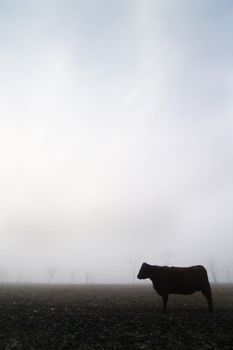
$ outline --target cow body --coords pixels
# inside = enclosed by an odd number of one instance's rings
[[[150,265],[146,263],[143,263],[137,277],[140,279],[144,279],[148,278],[153,282],[153,286],[156,291],[163,299],[163,309],[165,313],[169,294],[191,294],[197,291],[201,291],[206,298],[208,302],[209,310],[212,311],[212,301],[211,290],[206,269],[200,265],[188,267],[179,267],[157,266]]]

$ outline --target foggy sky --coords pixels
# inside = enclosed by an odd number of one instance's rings
[[[215,261],[220,278],[224,280],[225,266],[232,262],[233,228],[233,95],[233,48],[232,35],[233,5],[231,1],[137,0],[66,0],[14,1],[0,0],[0,250],[0,271],[7,271],[8,279],[13,282],[20,274],[25,281],[46,281],[46,270],[53,266],[59,267],[54,280],[67,282],[70,270],[77,270],[77,282],[85,282],[85,271],[95,271],[95,282],[131,282],[131,264],[135,262],[137,267],[144,261],[154,264],[188,265],[201,263],[207,265]]]

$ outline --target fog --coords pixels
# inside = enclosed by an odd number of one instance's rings
[[[233,62],[232,29],[233,5],[231,1],[137,0],[45,0],[36,1],[24,0],[14,1],[0,0],[0,244],[0,281],[48,282],[50,269],[57,268],[50,282],[68,283],[73,280],[78,283],[132,283],[133,270],[137,271],[143,261],[153,264],[188,266],[194,264],[203,264],[209,269],[210,277],[213,269],[219,281],[233,279],[232,255],[233,237],[233,118]]]

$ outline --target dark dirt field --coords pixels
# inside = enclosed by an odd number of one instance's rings
[[[213,314],[208,313],[206,300],[198,293],[188,296],[170,296],[167,315],[161,314],[162,301],[149,285],[137,286],[101,285],[80,286],[0,285],[0,349],[10,350],[25,349],[78,349],[82,350],[103,349],[233,349],[233,286],[221,285],[213,287],[213,294],[215,310]]]

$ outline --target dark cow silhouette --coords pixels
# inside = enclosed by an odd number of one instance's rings
[[[146,263],[143,263],[137,277],[139,279],[145,279],[149,278],[152,282],[153,286],[156,291],[163,299],[163,311],[166,312],[168,299],[169,294],[191,294],[197,291],[201,291],[204,296],[207,300],[209,308],[209,311],[213,311],[211,290],[206,269],[200,265],[188,267],[174,267],[150,265]]]

